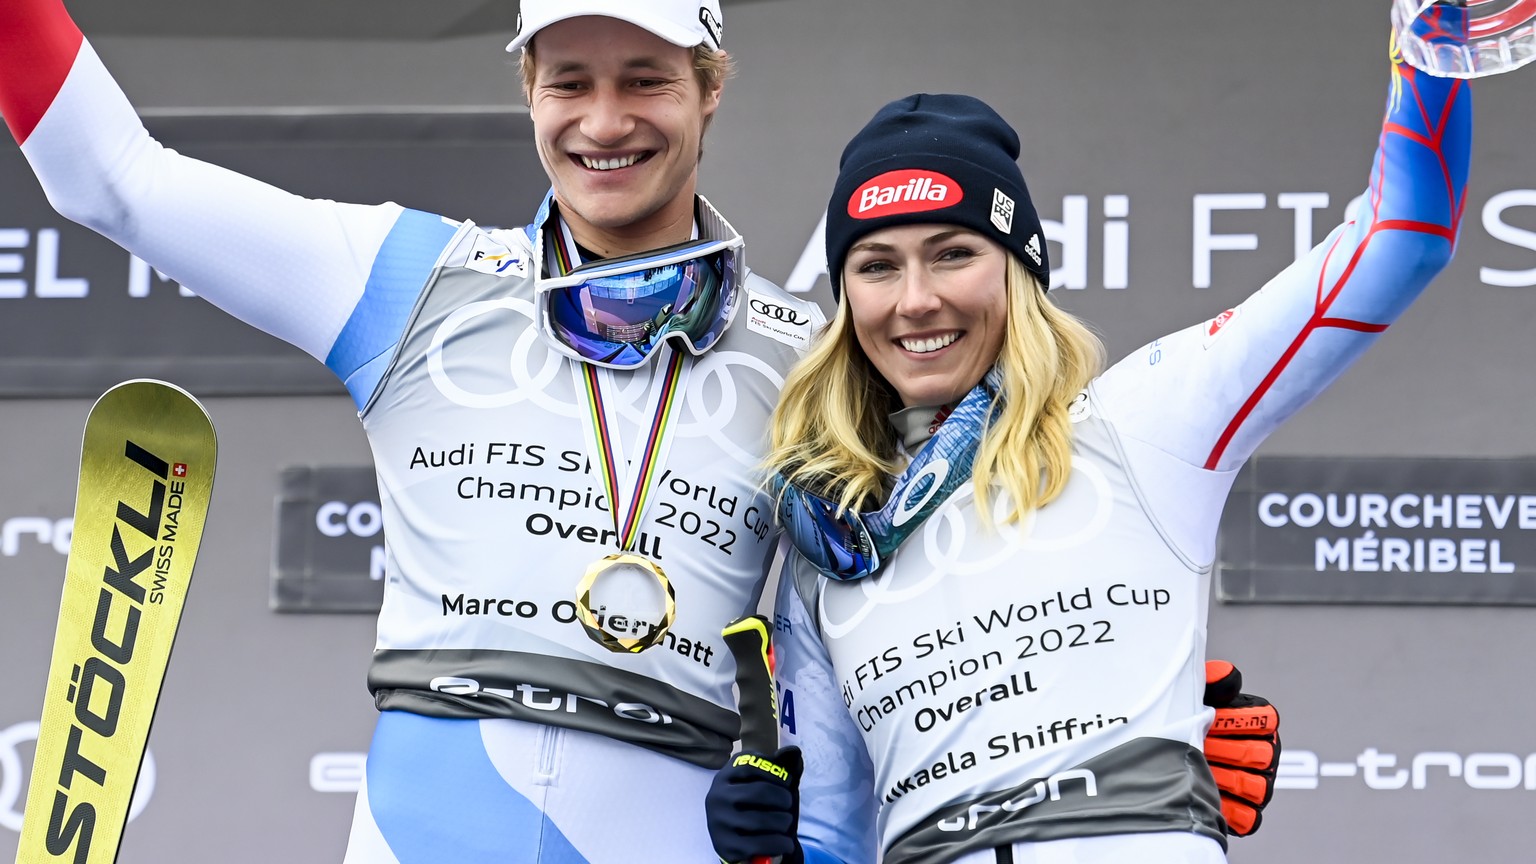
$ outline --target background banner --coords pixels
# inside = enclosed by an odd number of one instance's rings
[[[1221,599],[1230,602],[1405,603],[1438,604],[1477,603],[1536,605],[1536,459],[1420,459],[1272,457],[1258,456],[1244,467],[1226,506],[1219,543],[1218,578]]]
[[[284,469],[276,509],[276,534],[273,552],[271,608],[279,612],[347,612],[378,613],[382,603],[385,568],[385,549],[379,498],[373,467],[321,467],[299,466]]]
[[[1257,837],[1232,841],[1236,863],[1529,861],[1536,790],[1536,693],[1525,657],[1536,656],[1536,615],[1528,586],[1536,556],[1520,523],[1536,442],[1536,156],[1529,121],[1536,70],[1476,82],[1475,149],[1457,259],[1361,360],[1266,443],[1227,509],[1207,652],[1237,662],[1251,689],[1279,705],[1287,754],[1281,787]],[[706,138],[699,188],[747,238],[747,263],[759,274],[830,304],[816,237],[843,145],[884,102],[916,92],[967,92],[985,99],[1020,130],[1024,173],[1049,237],[1057,302],[1092,322],[1114,358],[1236,305],[1339,222],[1365,186],[1386,95],[1389,0],[1139,3],[1116,0],[724,0],[725,42],[739,65]],[[121,863],[330,864],[342,860],[364,753],[377,715],[364,684],[375,637],[373,615],[329,611],[378,602],[369,451],[352,402],[319,363],[230,319],[50,210],[16,147],[0,145],[0,394],[0,555],[0,861],[13,857],[68,545],[80,432],[92,399],[122,378],[153,374],[185,386],[206,403],[220,435],[219,481],[149,748],[152,759],[122,848]],[[205,4],[182,0],[70,0],[102,58],[166,144],[303,194],[363,203],[386,201],[491,225],[522,225],[546,191],[508,42],[513,2]],[[1445,496],[1475,496],[1481,527],[1426,525],[1427,507],[1398,507],[1417,527],[1393,522],[1392,502],[1406,494]],[[1357,511],[1348,528],[1328,522],[1327,496],[1355,494]],[[1435,572],[1428,541],[1455,541],[1457,570]],[[1363,495],[1385,496],[1387,526],[1362,523]],[[1408,540],[1408,570],[1385,567],[1391,539]],[[1417,539],[1425,540],[1424,572],[1412,570]]]

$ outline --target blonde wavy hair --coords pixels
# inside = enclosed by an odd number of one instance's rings
[[[1064,490],[1070,470],[1072,436],[1066,410],[1073,399],[1103,367],[1102,341],[1077,318],[1055,306],[1016,256],[1009,254],[1005,283],[1008,305],[1005,339],[998,360],[1004,385],[976,455],[973,472],[977,504],[984,523],[991,521],[990,497],[979,493],[995,484],[1007,491],[1013,509],[1001,518],[1009,523],[1055,499]],[[868,509],[882,504],[901,465],[888,415],[901,407],[898,397],[858,346],[845,290],[835,316],[812,349],[789,373],[771,422],[770,452],[764,464],[770,477],[779,472],[795,484],[838,503],[842,509]]]

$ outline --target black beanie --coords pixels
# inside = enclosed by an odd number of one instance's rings
[[[826,249],[834,298],[839,297],[842,266],[850,248],[864,235],[890,226],[929,223],[954,224],[975,230],[1012,252],[1048,289],[1051,271],[1042,229],[1017,162],[1021,146],[1017,134],[992,108],[974,97],[949,94],[917,94],[886,104],[846,146],[827,212]]]

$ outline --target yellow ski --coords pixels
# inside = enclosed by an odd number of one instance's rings
[[[211,494],[218,446],[208,412],[186,391],[161,381],[133,380],[110,389],[93,406],[85,428],[73,531],[47,687],[17,857],[18,864],[106,864],[115,860],[199,546]]]

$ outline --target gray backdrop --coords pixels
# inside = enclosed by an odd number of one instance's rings
[[[761,0],[726,3],[726,41],[741,65],[709,138],[702,188],[750,239],[750,263],[770,279],[825,290],[796,270],[820,217],[842,144],[882,102],[919,90],[971,92],[990,101],[1022,131],[1025,173],[1043,217],[1063,224],[1051,257],[1083,264],[1057,298],[1095,323],[1115,355],[1235,304],[1294,255],[1298,196],[1326,195],[1311,236],[1321,238],[1363,186],[1386,88],[1386,0],[1282,3],[983,0]],[[308,396],[216,396],[207,400],[221,436],[222,460],[203,549],[151,744],[154,787],[125,839],[121,861],[339,862],[344,846],[358,764],[374,719],[363,679],[374,630],[368,614],[278,614],[269,610],[276,505],[286,467],[366,465],[369,455],[348,398],[324,387]],[[1526,606],[1227,605],[1212,600],[1211,652],[1239,662],[1253,688],[1281,705],[1289,760],[1260,836],[1232,844],[1237,862],[1526,860],[1533,831],[1526,818],[1536,797],[1536,697],[1529,686],[1536,611]],[[1531,455],[1536,259],[1536,171],[1528,71],[1477,84],[1479,120],[1461,249],[1452,267],[1357,366],[1264,446],[1264,456],[1522,457]],[[355,32],[333,11],[306,37],[304,3],[237,27],[227,15],[206,26],[134,26],[133,4],[81,4],[82,20],[103,22],[97,49],[150,120],[188,115],[523,111],[501,33],[468,25],[485,7],[445,3],[442,27],[382,26],[360,11]],[[86,398],[15,398],[0,402],[0,652],[0,859],[11,855],[56,607]],[[1216,212],[1216,232],[1255,235],[1256,250],[1211,254],[1208,287],[1198,287],[1193,218],[1198,195],[1263,195],[1263,209]],[[504,213],[477,202],[449,215],[510,223],[530,207],[525,191],[507,191]],[[0,344],[23,339],[22,317],[8,308],[0,298]],[[0,202],[36,196],[35,184],[5,172]],[[0,228],[36,232],[57,222],[46,210],[17,217]],[[388,158],[377,197],[421,205],[389,187]],[[417,6],[392,5],[381,14],[425,17]],[[469,198],[489,179],[473,173],[462,180]],[[1118,224],[1128,232],[1125,256],[1116,256]],[[530,164],[507,165],[506,177],[527,177]]]

